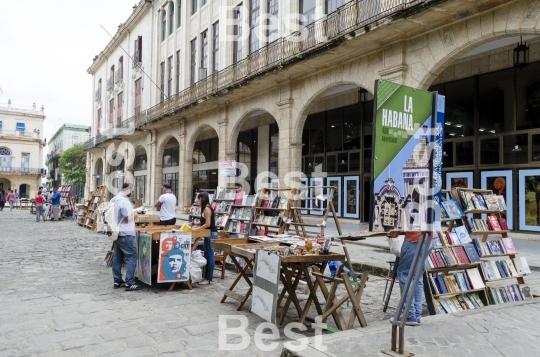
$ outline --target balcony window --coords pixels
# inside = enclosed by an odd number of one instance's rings
[[[174,3],[172,3],[170,4],[169,15],[169,35],[173,33],[174,27]]]
[[[70,140],[70,147],[74,146],[75,145],[79,144],[80,140],[80,136],[78,135],[71,135]]]
[[[25,123],[18,122],[16,125],[16,130],[20,132],[24,133],[25,129]]]
[[[260,4],[259,0],[251,0],[250,3],[250,42],[249,40],[250,46],[250,53],[256,52],[259,48],[259,22],[260,8]]]
[[[180,27],[181,25],[182,8],[182,0],[178,0],[178,14],[177,23],[177,27]]]
[[[142,36],[138,36],[137,40],[134,41],[134,50],[135,50],[133,58],[133,64],[134,64],[142,62]]]
[[[279,23],[278,16],[279,8],[279,4],[278,0],[267,0],[267,13],[272,16],[268,19],[267,42],[271,43],[276,40],[277,40],[278,36]]]
[[[198,6],[198,0],[192,0],[192,14],[195,14],[197,12]]]
[[[162,37],[161,40],[164,41],[166,37],[166,14],[164,10],[162,17],[162,21],[161,36]]]
[[[302,26],[306,26],[314,22],[315,18],[316,1],[314,0],[303,0],[301,1],[300,2],[300,12],[303,16],[302,22]]]
[[[217,22],[213,24],[213,54],[212,59],[213,67],[213,71],[216,72],[219,70],[219,22]]]
[[[233,45],[233,64],[239,62],[242,58],[242,40],[243,42],[242,35],[242,4],[239,4],[233,11],[233,16],[234,20],[233,31],[234,40]]]
[[[206,78],[208,65],[208,31],[205,31],[201,33],[201,56],[200,67],[199,80]]]

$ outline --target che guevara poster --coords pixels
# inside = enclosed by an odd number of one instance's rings
[[[189,280],[189,272],[191,249],[191,232],[165,232],[160,234],[160,248],[158,268],[158,283],[167,282],[184,282]]]
[[[435,97],[433,93],[378,79],[376,86],[374,124],[373,194],[372,215],[370,225],[371,230],[379,231],[425,229],[426,218],[427,207],[440,198],[440,190],[442,183],[442,145],[444,125],[444,96]],[[435,120],[432,113],[436,113]]]

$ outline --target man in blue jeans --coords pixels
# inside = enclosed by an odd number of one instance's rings
[[[132,291],[141,290],[142,286],[137,284],[134,277],[137,261],[137,244],[135,228],[135,221],[138,217],[138,214],[133,212],[131,203],[129,197],[131,197],[133,190],[133,185],[128,182],[124,183],[121,191],[110,201],[114,206],[115,212],[117,212],[118,232],[118,237],[114,242],[114,254],[112,268],[114,283],[113,287],[116,289],[124,287],[126,291]],[[125,256],[126,262],[126,274],[125,283],[122,279],[122,264]]]
[[[419,242],[422,237],[422,232],[418,231],[407,231],[401,249],[400,258],[397,270],[397,275],[399,282],[400,290],[402,294],[409,274],[411,270],[414,257]],[[420,278],[415,286],[411,285],[410,288],[414,290],[413,300],[405,324],[409,326],[419,325],[421,321],[422,313],[423,276],[425,271],[425,262],[421,262],[424,266]],[[392,238],[397,237],[398,232],[390,232],[395,234]],[[433,232],[433,239],[436,235],[436,232]],[[425,244],[431,244],[431,242],[426,241]],[[389,319],[393,323],[393,317]],[[408,303],[405,300],[405,305]]]

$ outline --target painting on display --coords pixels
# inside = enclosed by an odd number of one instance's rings
[[[450,191],[454,188],[473,188],[474,184],[473,177],[473,171],[467,171],[465,172],[446,172],[446,190]],[[443,198],[446,200],[450,199],[450,197]]]
[[[151,285],[151,257],[152,239],[152,235],[147,233],[139,232],[138,249],[138,262],[137,267],[138,277],[140,281],[146,284]]]
[[[506,214],[504,214],[509,230],[513,229],[513,193],[512,170],[503,170],[499,171],[485,171],[481,172],[481,189],[492,190],[495,195],[503,196],[506,204]]]
[[[158,283],[167,282],[184,282],[189,280],[189,270],[191,250],[191,232],[163,232],[160,237],[160,248],[158,270]]]
[[[325,213],[321,209],[325,209],[327,205],[324,199],[326,191],[321,187],[324,186],[324,178],[320,177],[315,178],[310,178],[310,186],[313,186],[308,194],[310,198],[309,200],[310,214],[315,215],[322,215]],[[314,197],[316,199],[310,199]]]
[[[519,170],[519,230],[540,231],[540,169],[532,169],[528,170]],[[508,202],[507,205],[507,210],[508,209]]]
[[[343,192],[344,196],[344,208],[343,217],[352,218],[359,218],[359,199],[360,195],[359,184],[359,176],[344,176],[344,188]]]
[[[442,159],[443,149],[445,100],[443,96],[382,80],[377,80],[376,85],[375,112],[373,176],[373,202],[370,223],[370,230],[385,232],[393,230],[428,229],[423,227],[427,223],[433,222],[435,227],[440,226],[440,216],[427,214],[431,212],[440,212],[442,181]]]
[[[276,254],[271,254],[259,248],[256,253],[256,259],[254,276],[253,281],[253,285],[252,304],[251,311],[269,322],[274,323],[276,322],[277,301],[278,297],[279,289],[280,273],[281,257]]]
[[[341,177],[328,177],[327,180],[327,186],[331,186],[335,187],[334,194],[332,201],[336,214],[337,217],[341,217],[342,196],[341,183]],[[329,215],[329,216],[333,216],[333,214],[330,210]]]

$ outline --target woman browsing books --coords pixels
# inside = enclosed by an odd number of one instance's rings
[[[198,203],[201,210],[201,226],[198,228],[193,228],[193,230],[202,229],[210,229],[210,237],[205,237],[203,247],[204,255],[207,261],[204,279],[198,283],[200,285],[205,285],[212,284],[214,269],[215,266],[214,251],[209,242],[213,239],[217,239],[218,236],[217,229],[215,222],[215,214],[209,202],[209,196],[207,192],[203,192],[198,194]]]

